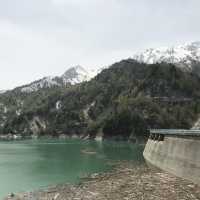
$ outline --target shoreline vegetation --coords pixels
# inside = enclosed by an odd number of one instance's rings
[[[3,200],[51,200],[97,200],[142,200],[187,200],[200,200],[200,187],[186,180],[179,178],[157,169],[151,169],[146,166],[147,165],[135,164],[129,161],[121,161],[116,164],[115,165],[114,169],[108,172],[102,173],[96,173],[82,179],[80,183],[76,185],[67,184],[50,187],[45,190],[40,190],[33,192],[27,192],[19,194],[11,194]]]

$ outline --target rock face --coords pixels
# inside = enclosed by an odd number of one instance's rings
[[[42,132],[45,132],[46,130],[46,126],[47,126],[45,121],[38,116],[35,116],[30,122],[30,130],[32,131],[33,135],[37,135]]]
[[[194,71],[198,73],[200,75],[199,71],[200,71],[199,66],[198,68],[196,64],[200,62],[200,42],[194,42],[190,43],[187,43],[182,45],[169,47],[155,48],[156,49],[151,48],[144,51],[136,54],[132,57],[139,62],[150,64],[166,62],[167,63],[171,63],[175,64],[180,68],[185,71]]]

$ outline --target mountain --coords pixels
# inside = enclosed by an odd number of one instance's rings
[[[21,134],[25,136],[36,135],[47,135],[58,136],[63,135],[67,137],[74,135],[81,137],[95,138],[99,134],[105,139],[111,138],[135,141],[137,138],[146,136],[149,128],[191,128],[199,116],[200,108],[200,78],[194,74],[185,72],[173,64],[163,63],[151,64],[139,63],[132,59],[127,59],[114,64],[100,73],[89,81],[84,82],[66,87],[51,87],[30,93],[21,93],[13,91],[0,95],[0,134]],[[72,82],[74,71],[71,70],[68,77]],[[80,80],[75,78],[73,84]],[[81,75],[81,78],[85,77]]]
[[[200,69],[198,64],[200,63],[200,42],[192,42],[187,44],[169,47],[155,48],[154,50],[153,48],[147,49],[144,51],[140,53],[135,54],[132,58],[141,63],[145,63],[150,64],[166,62],[167,63],[172,63],[174,64],[181,69],[185,71],[192,72],[196,72],[199,76],[200,74]]]
[[[55,77],[45,77],[39,80],[33,82],[27,85],[17,88],[17,90],[19,90],[22,92],[26,93],[35,92],[39,90],[39,89],[55,87],[65,87],[68,85],[74,85],[83,82],[88,81],[94,77],[98,72],[94,70],[87,70],[82,67],[78,65],[78,66],[73,67],[68,69],[63,75]]]
[[[0,94],[2,94],[6,92],[6,90],[0,90]]]
[[[72,84],[72,85],[87,81],[91,80],[91,79],[97,75],[98,71],[94,70],[87,70],[80,66],[76,66],[76,67],[71,68],[66,71],[61,77],[62,81],[67,84],[68,83]]]
[[[146,137],[150,128],[172,128],[187,129],[198,126],[194,123],[199,119],[200,107],[200,42],[194,42],[170,48],[149,49],[139,54],[134,55],[132,59],[123,60],[105,68],[95,71],[87,70],[80,66],[73,67],[67,70],[63,75],[55,77],[46,77],[24,86],[0,94],[0,136],[3,134],[19,134],[25,136],[37,135],[38,136],[49,135],[57,137],[63,136],[70,137],[75,135],[81,138],[94,138],[99,135],[105,139],[112,138],[119,140],[129,140],[134,141]]]

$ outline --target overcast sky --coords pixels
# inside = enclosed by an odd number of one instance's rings
[[[168,46],[193,41],[199,40],[200,32],[199,20],[200,18],[200,0],[0,0],[0,89],[9,89],[22,84],[28,83],[44,76],[53,75],[60,75],[70,67],[79,64],[87,68],[94,68],[106,66],[121,59],[132,56],[136,52],[151,47]]]

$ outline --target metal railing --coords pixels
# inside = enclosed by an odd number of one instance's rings
[[[160,134],[167,135],[186,136],[199,136],[200,138],[200,130],[190,129],[192,130],[180,129],[150,129],[150,134]]]

